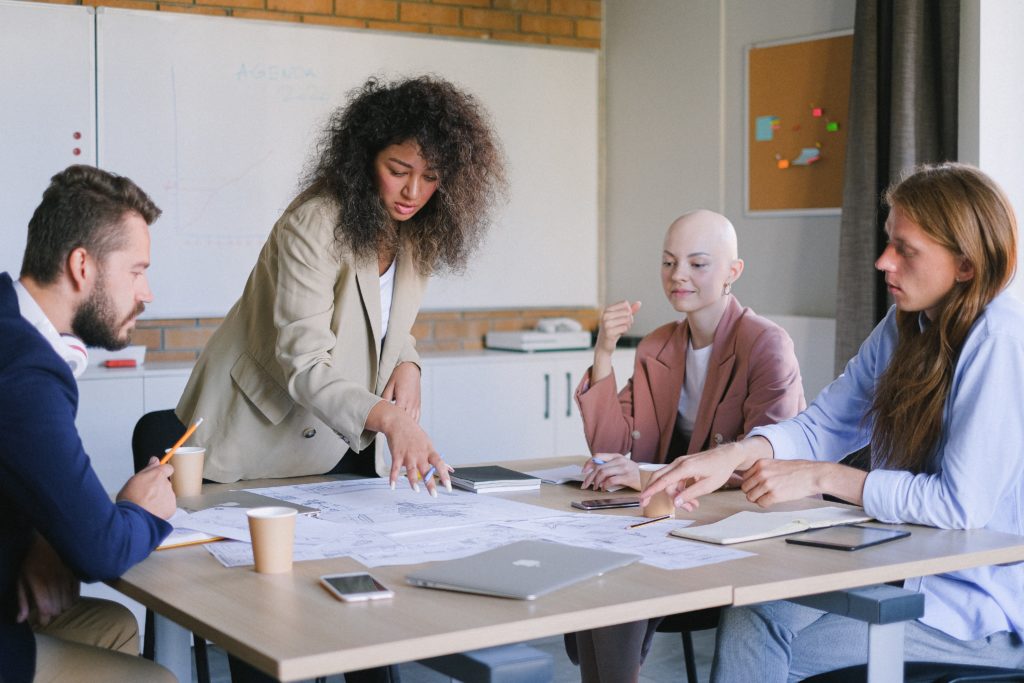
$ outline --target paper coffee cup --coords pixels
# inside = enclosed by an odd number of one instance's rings
[[[642,507],[641,511],[644,517],[652,518],[675,514],[675,507],[671,498],[665,491],[661,491],[652,498],[647,505]],[[646,489],[651,478],[654,473],[663,467],[663,465],[653,464],[639,464],[639,470],[641,485],[641,491]]]
[[[179,447],[172,457],[169,464],[175,469],[171,477],[171,486],[177,498],[197,496],[201,494],[205,447]]]
[[[261,507],[251,509],[247,512],[256,572],[264,573],[282,573],[291,571],[292,567],[294,536],[297,511],[293,508],[285,507]]]

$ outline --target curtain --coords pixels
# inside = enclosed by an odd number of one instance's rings
[[[919,164],[957,159],[957,103],[960,0],[858,0],[856,7],[850,106],[839,253],[835,371],[841,371],[889,307],[884,277],[872,266],[886,244],[884,225],[887,214],[881,206],[881,193],[907,169]]]

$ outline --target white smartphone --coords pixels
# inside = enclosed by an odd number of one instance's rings
[[[394,592],[383,585],[367,572],[351,572],[320,576],[320,582],[326,590],[340,600],[345,601],[362,601],[394,597]]]

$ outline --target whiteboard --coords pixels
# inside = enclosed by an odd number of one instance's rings
[[[490,112],[509,159],[511,198],[466,275],[433,280],[425,300],[426,309],[596,305],[598,288],[598,209],[597,54],[589,51],[447,39],[246,20],[102,8],[97,14],[98,156],[100,165],[133,178],[152,195],[165,214],[154,226],[151,283],[156,298],[146,313],[157,318],[223,316],[239,295],[272,224],[296,193],[299,177],[328,114],[345,101],[345,94],[373,74],[391,77],[430,73],[446,78],[476,95]]]
[[[7,271],[17,278],[25,246],[28,222],[52,176],[73,163],[95,164],[95,113],[94,24],[92,8],[0,1],[0,116],[0,265],[0,272]]]

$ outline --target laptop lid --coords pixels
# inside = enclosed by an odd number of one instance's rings
[[[417,586],[529,600],[575,583],[632,563],[640,559],[640,555],[584,548],[540,540],[526,540],[516,542],[463,558],[433,563],[422,569],[410,573],[406,578],[409,583]]]
[[[191,513],[214,507],[230,507],[251,508],[273,506],[295,508],[299,514],[312,517],[319,515],[319,509],[262,495],[243,490],[228,490],[188,497],[178,497],[177,506]]]

